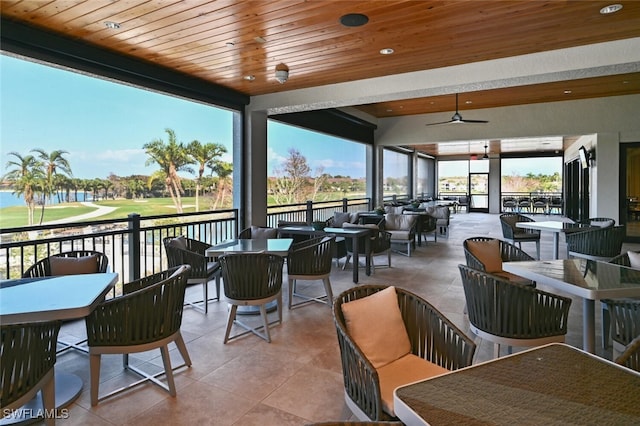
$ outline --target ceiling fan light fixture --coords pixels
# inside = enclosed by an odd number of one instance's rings
[[[600,14],[601,14],[605,15],[610,14],[617,12],[623,8],[624,7],[620,4],[612,4],[604,7],[600,9]]]
[[[485,159],[489,159],[489,157],[487,151],[488,146],[485,143],[484,150],[484,154],[482,158]]]
[[[275,73],[275,77],[277,81],[281,84],[283,84],[287,81],[289,76],[289,72],[286,70],[276,70]]]

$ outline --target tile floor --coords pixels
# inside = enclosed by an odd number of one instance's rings
[[[182,330],[193,364],[176,372],[177,397],[173,398],[155,385],[146,384],[107,400],[92,409],[89,396],[89,361],[86,355],[73,351],[60,355],[57,362],[57,369],[79,375],[84,381],[84,388],[80,396],[69,408],[69,418],[57,420],[62,425],[261,425],[302,425],[314,422],[353,418],[344,401],[339,352],[330,309],[325,305],[314,303],[289,311],[285,307],[283,323],[272,328],[272,344],[268,343],[251,334],[225,345],[222,343],[226,320],[226,303],[212,302],[208,315],[189,309],[185,309]],[[474,213],[459,213],[452,216],[449,238],[441,237],[418,248],[410,258],[396,254],[392,254],[392,268],[380,267],[371,277],[361,273],[360,284],[379,283],[405,287],[427,299],[463,330],[468,332],[468,322],[463,313],[464,297],[457,265],[465,262],[462,246],[463,239],[473,236],[502,237],[498,215]],[[133,380],[133,375],[123,374],[120,356],[103,356],[101,375],[101,391],[107,391]],[[581,347],[581,300],[573,300],[566,343]],[[351,271],[334,268],[331,278],[335,295],[352,286]],[[162,364],[158,350],[132,357],[132,361],[156,370]],[[479,346],[474,362],[490,359],[494,350],[491,344],[477,340]],[[541,244],[542,258],[552,258],[552,234],[543,232]],[[63,333],[83,333],[84,325],[80,323],[64,327]],[[597,344],[598,355],[610,357],[612,352]],[[534,243],[525,243],[522,249],[535,254]],[[310,283],[309,290],[321,292],[322,285],[318,283]],[[174,347],[171,352],[174,364],[181,360]],[[188,289],[196,298],[200,291],[200,286]],[[639,245],[626,245],[624,249],[640,249]],[[387,261],[385,256],[376,259],[380,263]],[[597,330],[601,326],[598,308]]]

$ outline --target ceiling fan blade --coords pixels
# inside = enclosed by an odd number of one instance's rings
[[[425,124],[425,126],[443,125],[452,123],[453,121],[454,120],[450,120],[448,121],[443,122],[429,123]]]
[[[463,123],[487,123],[490,121],[484,120],[477,120],[461,119],[460,122]]]

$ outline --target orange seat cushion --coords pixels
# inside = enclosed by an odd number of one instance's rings
[[[489,273],[502,272],[502,260],[500,250],[499,240],[493,239],[495,240],[481,241],[476,241],[470,240],[466,241],[468,250],[485,266],[485,271]]]
[[[52,276],[80,274],[99,273],[98,255],[89,255],[91,256],[77,257],[65,257],[53,256],[49,258],[50,269]]]

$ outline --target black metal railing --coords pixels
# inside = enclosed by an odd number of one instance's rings
[[[273,227],[277,227],[279,222],[283,221],[290,222],[303,222],[309,224],[315,221],[325,221],[332,217],[335,211],[348,212],[353,212],[373,209],[370,198],[361,198],[349,199],[345,198],[340,200],[319,202],[307,201],[306,203],[271,206],[267,207],[267,226]]]
[[[235,237],[238,231],[238,213],[236,209],[215,211],[145,217],[133,213],[127,219],[112,220],[103,220],[62,224],[0,229],[0,278],[20,278],[26,269],[41,259],[57,253],[74,250],[93,250],[105,253],[109,259],[109,271],[118,272],[122,283],[166,269],[167,265],[162,239],[168,236],[184,235],[214,244]]]
[[[564,210],[564,200],[561,192],[501,192],[501,212],[508,212],[533,213],[550,214],[557,214],[562,215]]]

